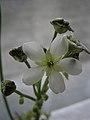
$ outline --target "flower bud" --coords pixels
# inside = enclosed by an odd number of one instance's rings
[[[74,32],[70,26],[68,21],[63,20],[65,19],[59,18],[57,18],[50,21],[50,22],[53,26],[55,30],[57,33],[62,34],[68,31],[70,31]]]
[[[20,62],[25,62],[27,60],[27,56],[25,54],[22,49],[22,46],[15,48],[10,51],[9,54],[16,60]]]
[[[19,104],[24,104],[24,97],[22,96],[20,96],[19,100]]]
[[[45,102],[48,98],[48,96],[49,95],[46,94],[42,95],[43,100],[45,100]]]
[[[75,44],[74,47],[76,45],[78,49],[79,50],[83,51],[83,49],[86,53],[90,54],[90,52],[86,46],[84,44],[80,43],[80,41],[75,39],[72,35],[68,35],[70,36],[67,36],[67,39],[71,41],[69,42],[73,42],[71,43]]]
[[[77,45],[74,43],[70,41],[69,40],[69,44],[68,51],[74,53],[79,53],[83,51],[82,47]]]
[[[41,99],[37,101],[35,105],[39,107],[39,109],[40,109],[43,103],[43,100]]]
[[[39,109],[37,105],[36,104],[33,108],[33,112],[37,112],[35,113],[39,112]]]
[[[5,96],[9,96],[10,95],[16,90],[16,86],[14,82],[9,80],[4,80],[1,84],[1,91]]]

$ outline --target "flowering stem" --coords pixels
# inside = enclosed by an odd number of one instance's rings
[[[0,79],[2,83],[4,79],[2,67],[2,63],[1,52],[1,5],[0,8]],[[2,95],[5,105],[6,108],[9,116],[11,120],[14,120],[9,107],[8,102],[5,96],[3,95]]]
[[[33,107],[32,112],[35,113],[35,118],[33,119],[38,120],[39,120],[41,114],[41,110],[44,102],[44,98],[43,100],[42,96],[45,95],[48,90],[48,77],[47,77],[44,84],[43,85],[42,90],[41,88],[41,79],[38,83],[34,84],[33,83],[33,87],[34,93],[37,99],[34,98],[35,99],[31,99],[33,98],[30,96],[27,96],[16,90],[15,92],[18,94],[30,99],[34,100],[35,102],[35,103]],[[29,69],[30,68],[31,68],[28,62],[25,62],[25,63]],[[37,90],[36,88],[37,86]],[[34,117],[34,116],[33,115],[33,117]]]
[[[22,96],[31,100],[36,101],[36,99],[32,97],[22,93],[20,91],[16,90],[15,89],[15,93],[17,93],[17,94]]]
[[[38,94],[35,87],[35,83],[33,86],[34,93],[37,97],[38,95]]]
[[[48,87],[47,87],[49,82],[48,81],[48,77],[47,77],[42,88],[42,94],[43,94],[48,91]]]
[[[41,79],[38,84],[39,84],[38,89],[39,94],[41,91]]]

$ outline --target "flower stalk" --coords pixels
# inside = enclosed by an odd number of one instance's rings
[[[28,68],[32,68],[31,67],[27,60],[26,59],[25,64],[26,64]]]
[[[48,95],[47,97],[46,92],[48,91],[47,87],[48,89],[48,77],[47,77],[43,85],[42,90],[41,87],[41,83],[42,81],[41,80],[38,82],[34,84],[33,85],[33,90],[36,97],[36,99],[30,96],[28,96],[16,90],[15,89],[15,93],[16,93],[23,96],[24,97],[25,97],[34,101],[35,101],[33,108],[31,111],[33,114],[32,118],[34,118],[34,120],[39,120],[41,114],[41,110],[44,102],[45,101],[48,99]],[[27,66],[30,70],[29,64],[29,62]]]
[[[36,101],[36,99],[28,95],[24,94],[17,90],[15,90],[15,93],[19,95],[29,99],[33,101]]]

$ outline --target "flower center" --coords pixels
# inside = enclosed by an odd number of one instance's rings
[[[53,61],[48,61],[47,64],[47,65],[50,69],[54,64]]]

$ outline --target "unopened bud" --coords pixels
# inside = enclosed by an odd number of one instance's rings
[[[43,100],[45,100],[45,102],[48,98],[48,96],[49,95],[46,94],[42,95]]]
[[[70,41],[69,40],[69,44],[68,51],[74,53],[79,53],[83,51],[82,47],[77,45],[74,43]]]
[[[1,84],[1,90],[4,95],[7,96],[11,95],[16,89],[16,86],[14,82],[9,80],[4,80]]]
[[[70,27],[69,22],[64,20],[65,19],[59,18],[57,18],[50,21],[50,22],[53,26],[56,32],[60,34],[62,34],[68,31],[70,31],[74,32],[72,28]]]
[[[19,100],[19,104],[24,104],[24,97],[22,96],[20,96]]]
[[[22,49],[22,46],[15,48],[10,51],[9,54],[16,60],[20,62],[25,62],[27,60],[27,56],[25,54]]]
[[[67,36],[67,39],[74,43],[74,45],[75,43],[78,49],[79,50],[83,51],[83,49],[86,53],[90,54],[90,52],[87,47],[78,40],[77,40],[71,35]]]

